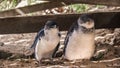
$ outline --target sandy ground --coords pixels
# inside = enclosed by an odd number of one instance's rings
[[[5,54],[7,53],[5,52],[0,51],[0,68],[120,68],[120,28],[115,28],[117,29],[100,29],[95,31],[96,35],[95,39],[97,48],[97,51],[95,55],[98,58],[93,58],[97,61],[93,61],[85,60],[81,62],[80,61],[76,62],[72,61],[67,61],[63,60],[60,58],[53,59],[53,61],[52,62],[46,59],[46,61],[45,59],[41,65],[38,65],[34,58],[22,56],[23,57],[16,57],[18,56],[12,57],[15,55],[13,54],[12,53],[22,53],[20,54],[24,53],[24,50],[28,49],[31,45],[32,44],[34,39],[36,35],[36,33],[22,34],[10,34],[0,35],[0,40],[1,40],[0,42],[2,42],[5,44],[1,46],[0,45],[0,50],[2,49],[8,51],[9,54],[9,50],[11,54],[9,55]],[[64,39],[66,32],[62,32],[61,46],[62,46],[62,41],[63,43]],[[16,55],[18,54],[14,54]]]

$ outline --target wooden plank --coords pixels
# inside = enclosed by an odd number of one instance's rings
[[[39,11],[47,9],[51,9],[57,7],[59,7],[67,5],[76,4],[80,3],[91,4],[99,4],[103,5],[116,6],[120,6],[120,0],[108,0],[110,1],[106,0],[43,0],[45,1],[49,1],[51,2],[42,3],[28,6],[22,7],[16,9],[12,9],[0,12],[0,17],[14,16],[28,13]]]
[[[57,2],[61,2],[74,4],[75,3],[79,3],[92,4],[99,5],[97,4],[102,5],[115,6],[120,6],[120,0],[43,0],[46,1]]]
[[[76,21],[81,14],[60,14],[56,15],[50,15],[38,16],[34,16],[18,17],[12,17],[4,18],[0,18],[0,34],[4,34],[15,33],[27,33],[34,32],[38,31],[42,26],[43,28],[44,23],[48,20],[52,20],[57,22],[60,27],[60,30],[68,30],[69,28],[72,24],[72,23]],[[102,12],[100,13],[90,13],[91,19],[92,17],[95,21],[95,26],[97,29],[102,28],[113,28],[120,27],[120,12]]]
[[[60,2],[45,2],[47,3],[42,3],[28,6],[18,8],[14,9],[12,9],[0,12],[0,17],[7,17],[19,15],[25,15],[23,14],[34,12],[43,10],[48,9],[55,8],[56,7],[65,6]]]

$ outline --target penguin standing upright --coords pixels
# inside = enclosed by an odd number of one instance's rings
[[[41,59],[46,58],[50,58],[54,57],[56,50],[57,52],[56,48],[59,46],[60,42],[60,36],[59,29],[56,23],[56,22],[51,21],[47,21],[47,22],[44,27],[44,28],[39,31],[36,37],[32,46],[31,45],[31,50],[34,49],[34,51],[35,57],[38,62],[41,62]]]
[[[74,23],[69,30],[65,39],[64,45],[65,45],[63,53],[64,53],[64,58],[68,60],[86,59],[90,59],[93,55],[95,50],[95,43],[94,39],[95,35],[94,30],[95,32],[94,24],[94,20],[93,20],[86,14],[81,15],[78,19],[77,22]]]

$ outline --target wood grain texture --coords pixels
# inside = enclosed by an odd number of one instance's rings
[[[51,20],[56,21],[60,27],[60,30],[68,30],[69,28],[72,24],[72,23],[76,21],[81,14],[60,14],[56,15],[50,15],[36,16],[32,16],[16,17],[0,18],[0,34],[4,34],[17,33],[25,33],[38,32],[41,27],[43,27],[46,21]],[[115,28],[120,27],[120,12],[100,12],[98,13],[89,13],[91,18],[93,18],[95,22],[95,27],[96,29],[105,28]]]
[[[19,15],[20,15],[22,14],[20,13],[25,14],[29,13],[43,10],[48,9],[49,9],[57,7],[64,6],[61,2],[45,2],[47,3],[42,3],[28,6],[17,8],[4,11],[0,12],[0,17],[9,17]]]
[[[43,0],[45,1],[58,2],[73,3],[71,4],[76,3],[80,3],[91,4],[95,4],[98,5],[96,4],[103,5],[116,6],[120,6],[120,0]]]
[[[97,4],[101,5],[116,6],[120,6],[120,0],[108,0],[110,1],[106,0],[42,0],[45,1],[49,1],[49,2],[37,4],[23,7],[18,8],[14,9],[12,9],[0,12],[0,17],[6,17],[20,15],[22,14],[20,13],[25,14],[29,13],[43,10],[48,9],[57,8],[55,7],[60,7],[73,4],[77,4],[81,3],[86,4],[95,4],[99,5]]]

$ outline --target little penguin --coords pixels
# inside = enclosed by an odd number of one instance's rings
[[[42,59],[47,59],[45,58],[49,59],[53,58],[57,50],[56,47],[57,49],[60,44],[60,35],[61,37],[59,30],[59,28],[56,22],[52,21],[47,21],[43,29],[40,30],[37,35],[32,46],[31,45],[31,49],[34,49],[34,53],[35,57],[38,62],[41,62]]]
[[[88,60],[93,56],[95,49],[95,40],[94,42],[95,35],[94,20],[91,18],[90,18],[88,14],[83,14],[78,18],[77,22],[73,23],[73,24],[70,28],[65,38],[64,45],[65,45],[63,51],[63,57],[68,60],[75,60],[88,59]]]

